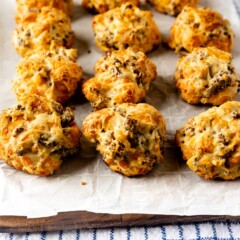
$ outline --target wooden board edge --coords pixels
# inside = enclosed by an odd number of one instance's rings
[[[240,216],[209,216],[205,215],[199,216],[188,216],[166,215],[140,214],[113,214],[95,213],[84,211],[77,211],[75,212],[71,212],[59,213],[58,215],[49,217],[41,218],[31,218],[12,216],[4,216],[0,217],[0,232],[12,232],[17,233],[30,232],[53,231],[65,230],[86,229],[99,228],[116,227],[120,227],[147,226],[155,226],[161,224],[185,223],[192,222],[217,221],[240,220]]]

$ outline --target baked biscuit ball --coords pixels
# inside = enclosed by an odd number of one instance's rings
[[[101,14],[96,15],[93,19],[92,24],[94,32],[96,44],[100,48],[104,51],[122,50],[130,47],[134,49],[132,50],[139,51],[148,52],[152,50],[154,46],[158,45],[161,40],[160,33],[156,24],[154,21],[152,13],[149,11],[142,11],[137,7],[130,3],[126,3],[119,7],[113,9]]]
[[[55,54],[52,52],[39,52],[29,57],[23,58],[18,64],[16,69],[16,73],[12,83],[13,85],[13,90],[19,100],[23,96],[35,94],[46,97],[50,99],[54,100],[60,103],[64,103],[74,94],[80,80],[82,76],[82,71],[80,67],[74,62],[64,55],[59,54]],[[63,54],[72,50],[62,50]]]
[[[73,5],[73,0],[16,0],[17,6],[16,17],[16,21],[18,22],[25,18],[28,15],[33,12],[33,13],[36,12],[40,11],[42,7],[49,7],[56,8],[61,10],[70,16],[72,15]]]
[[[107,108],[94,112],[87,116],[83,122],[82,131],[86,138],[93,142],[97,142],[97,149],[101,154],[104,161],[112,171],[118,172],[130,177],[141,175],[145,174],[152,170],[154,166],[160,162],[163,158],[163,147],[166,136],[166,131],[165,122],[161,114],[153,107],[147,104],[134,104],[124,103],[111,108]]]
[[[213,47],[209,47],[207,48],[196,48],[190,53],[187,56],[183,57],[178,61],[177,68],[175,75],[176,84],[177,88],[181,91],[181,95],[183,99],[187,102],[191,104],[196,104],[200,103],[205,104],[219,105],[227,101],[232,100],[236,97],[240,83],[240,81],[238,77],[232,62],[232,56],[228,53]]]
[[[90,11],[91,11],[95,13],[103,13],[114,8],[119,7],[123,4],[129,2],[137,6],[140,4],[139,1],[140,0],[82,0],[83,6]]]
[[[120,50],[111,52],[97,62],[95,66],[95,70],[96,74],[95,77],[88,80],[83,84],[83,92],[93,107],[97,110],[108,107],[112,107],[117,104],[126,103],[136,103],[143,100],[149,89],[151,81],[153,81],[156,77],[157,73],[155,64],[149,59],[146,56],[143,52],[135,52],[129,48],[126,50]]]
[[[213,46],[224,51],[231,52],[233,44],[234,35],[230,25],[229,21],[223,18],[221,14],[211,9],[207,8],[195,8],[186,6],[182,11],[177,17],[171,29],[171,39],[169,45],[170,47],[175,49],[176,52],[183,50],[190,52],[196,47],[206,47]]]
[[[46,56],[49,56],[56,55],[60,58],[64,57],[68,59],[68,60],[73,62],[77,62],[78,58],[78,50],[73,48],[67,49],[64,47],[58,46],[55,41],[51,45],[49,50],[38,51],[35,53],[40,53]]]
[[[44,7],[38,12],[34,12],[30,14],[17,24],[15,29],[13,33],[13,44],[17,51],[21,56],[26,56],[30,55],[35,51],[45,50],[49,50],[51,45],[54,43],[57,45],[66,47],[67,48],[71,47],[74,41],[75,37],[73,32],[71,28],[71,22],[69,17],[63,12],[55,8],[48,7]]]
[[[151,3],[157,11],[168,14],[174,16],[178,15],[182,10],[185,6],[197,7],[198,1],[200,0],[147,0],[147,2]]]
[[[240,176],[240,102],[233,101],[229,101],[218,107],[213,107],[197,116],[190,119],[182,128],[177,131],[176,135],[177,145],[182,149],[183,157],[187,162],[187,164],[193,172],[206,179],[221,178],[227,180],[231,180]]]
[[[70,154],[76,153],[78,149],[81,132],[74,121],[74,115],[72,109],[68,107],[64,108],[58,103],[49,99],[35,95],[23,97],[15,106],[3,111],[0,115],[0,158],[10,165],[19,170],[32,174],[36,174],[46,176],[51,174],[60,167],[63,159]]]

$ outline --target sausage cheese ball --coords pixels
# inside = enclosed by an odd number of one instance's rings
[[[77,62],[78,58],[78,50],[73,48],[67,49],[64,47],[58,46],[54,41],[51,45],[49,50],[37,51],[37,53],[40,53],[44,55],[58,55],[60,59],[61,58],[64,57],[68,59],[68,60],[73,62]]]
[[[73,5],[73,0],[16,0],[17,5],[16,20],[18,22],[25,18],[29,13],[36,12],[40,11],[42,7],[49,7],[56,8],[61,10],[70,16],[72,15]]]
[[[129,2],[137,6],[139,5],[139,0],[82,0],[83,6],[90,11],[94,12],[95,13],[102,13],[117,7],[119,7],[123,4],[127,2]]]
[[[177,131],[176,135],[177,145],[182,149],[183,156],[191,170],[200,176],[207,179],[220,178],[227,180],[231,180],[240,176],[240,102],[233,101],[229,101],[218,107],[214,107],[189,120],[184,127]]]
[[[175,75],[176,84],[177,88],[181,91],[182,98],[187,102],[191,104],[199,104],[197,103],[219,105],[227,101],[232,100],[236,97],[238,90],[239,85],[240,87],[240,82],[232,62],[232,59],[230,54],[221,50],[219,50],[213,47],[209,47],[207,48],[196,48],[190,53],[187,56],[183,57],[178,61],[177,68]]]
[[[155,64],[149,59],[146,56],[143,52],[135,52],[129,48],[126,50],[122,50],[110,52],[96,63],[95,68],[96,73],[95,77],[86,81],[83,85],[83,92],[94,108],[98,110],[107,107],[112,107],[117,104],[124,103],[136,103],[143,100],[149,89],[150,84],[156,77],[157,73]]]
[[[87,116],[83,122],[82,129],[84,136],[92,142],[97,142],[97,149],[101,154],[105,163],[109,166],[111,170],[118,172],[130,177],[134,176],[143,175],[147,173],[153,169],[154,165],[158,164],[163,158],[163,146],[166,135],[165,122],[160,113],[153,107],[147,104],[134,104],[124,103],[111,108],[107,108],[94,112]]]
[[[190,52],[196,47],[204,47],[213,46],[224,51],[231,52],[233,44],[234,35],[230,25],[229,21],[223,18],[221,14],[211,9],[205,8],[195,8],[186,6],[182,11],[177,17],[171,29],[171,39],[169,45],[170,47],[175,49],[176,53],[181,50],[185,50]]]
[[[73,32],[71,28],[71,22],[69,17],[64,13],[56,8],[44,7],[38,12],[32,13],[27,17],[16,25],[15,31],[13,33],[13,44],[17,51],[21,56],[25,56],[30,55],[35,51],[50,49],[50,46],[54,43],[60,46],[69,47],[73,44],[75,37]]]
[[[94,31],[96,44],[104,51],[122,50],[131,47],[136,51],[140,51],[147,52],[151,51],[153,47],[159,44],[161,40],[159,31],[155,22],[154,21],[152,13],[149,11],[142,11],[137,7],[130,3],[126,3],[120,7],[116,8],[104,13],[97,15],[93,18],[92,26]]]
[[[21,170],[31,174],[36,174],[46,176],[51,174],[60,167],[62,161],[67,155],[76,153],[78,149],[81,132],[74,121],[74,114],[70,107],[64,108],[57,102],[41,97],[33,95],[21,99],[15,106],[3,111],[0,115],[0,158],[18,170]]]
[[[168,14],[174,16],[178,15],[182,10],[185,6],[197,7],[198,1],[200,0],[147,0],[147,2],[151,3],[157,11]]]
[[[74,94],[80,80],[82,76],[82,71],[80,67],[72,59],[68,57],[68,52],[73,50],[67,50],[61,49],[57,55],[50,51],[48,52],[40,52],[30,56],[22,59],[18,64],[16,69],[16,73],[13,82],[13,90],[17,97],[17,98],[21,98],[23,96],[35,94],[47,97],[60,103],[64,103]]]

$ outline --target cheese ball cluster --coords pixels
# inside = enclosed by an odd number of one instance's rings
[[[160,12],[163,13],[173,16],[175,16],[179,14],[185,6],[187,6],[196,7],[199,1],[200,0],[146,0],[151,4],[152,4],[155,9]]]
[[[78,150],[79,144],[79,140],[81,133],[74,120],[74,115],[72,109],[68,107],[64,108],[58,103],[49,99],[35,95],[22,98],[12,107],[3,111],[0,115],[0,158],[13,167],[31,174],[37,174],[42,176],[46,176],[51,174],[60,167],[63,159],[70,154],[75,154]]]
[[[157,73],[155,64],[149,59],[146,56],[143,52],[136,52],[129,48],[126,50],[122,50],[110,52],[104,57],[99,60],[95,65],[95,77],[88,80],[83,84],[83,92],[93,107],[97,110],[108,107],[112,107],[118,104],[125,103],[136,103],[143,100],[149,89],[151,81],[155,80]]]
[[[94,67],[95,75],[85,80],[82,85],[82,92],[93,107],[93,112],[86,116],[82,124],[82,131],[87,140],[94,142],[104,161],[110,169],[129,177],[144,175],[148,173],[163,160],[164,146],[166,139],[166,126],[164,118],[158,110],[146,103],[141,103],[148,92],[152,81],[157,78],[157,66],[145,55],[161,44],[161,34],[151,12],[140,10],[140,0],[82,0],[82,5],[88,10],[98,14],[92,18],[92,27],[96,44],[106,55],[98,60]],[[76,153],[79,148],[81,132],[74,121],[74,114],[71,108],[62,106],[73,96],[82,78],[82,70],[77,63],[78,55],[76,49],[66,49],[72,46],[75,36],[72,30],[70,17],[73,10],[73,0],[16,0],[17,5],[16,20],[17,24],[13,36],[13,45],[19,54],[24,57],[17,66],[16,73],[12,82],[18,103],[0,114],[0,156],[5,162],[19,170],[44,176],[52,174],[60,167],[62,161],[66,156]],[[240,177],[240,154],[239,135],[240,103],[232,100],[236,97],[240,87],[240,81],[232,61],[231,53],[233,46],[234,34],[228,21],[219,13],[211,9],[197,7],[199,0],[145,0],[159,12],[173,16],[177,16],[171,28],[171,38],[167,44],[178,53],[184,51],[190,52],[179,59],[175,73],[176,88],[180,90],[182,99],[190,104],[205,104],[218,105],[192,118],[176,132],[176,144],[181,149],[183,156],[191,170],[200,176],[208,179],[219,178],[230,180]]]
[[[13,33],[13,44],[20,55],[26,57],[18,63],[15,76],[13,80],[13,90],[16,95],[18,100],[23,96],[35,94],[46,97],[61,103],[65,103],[75,92],[82,77],[82,69],[76,64],[78,56],[77,49],[65,49],[72,45],[75,38],[74,34],[71,28],[71,20],[67,14],[71,15],[73,3],[73,0],[53,0],[47,1],[17,0],[17,23],[15,31]]]
[[[114,153],[120,149],[110,148],[111,142],[118,146],[120,139],[116,140],[114,129],[118,126],[124,132],[124,124],[118,124],[117,120],[110,121],[116,117],[115,109],[133,107],[129,102],[136,103],[142,100],[148,91],[150,82],[155,78],[156,68],[148,60],[143,61],[135,55],[145,56],[140,51],[146,53],[152,50],[154,46],[159,44],[161,39],[160,33],[149,12],[140,10],[131,3],[127,3],[108,11],[95,9],[92,5],[88,7],[99,12],[105,12],[94,17],[92,23],[96,44],[102,50],[109,53],[103,58],[99,60],[95,66],[95,76],[84,82],[82,90],[88,100],[96,110],[103,109],[88,116],[83,123],[84,135],[92,141],[98,142],[97,148],[103,156],[104,161],[108,164],[111,169],[129,176],[134,176],[144,174],[137,170],[142,169],[140,162],[129,163],[130,159],[122,163],[123,155]],[[148,0],[158,11],[171,15],[178,15],[171,29],[171,38],[169,45],[177,52],[184,50],[191,52],[188,56],[181,58],[178,63],[175,75],[176,87],[181,91],[182,99],[191,104],[206,104],[219,105],[235,98],[239,89],[239,80],[232,62],[231,53],[234,35],[228,21],[215,11],[207,8],[196,8],[199,0],[171,1],[162,1]],[[104,124],[110,127],[114,133],[107,135]],[[136,104],[136,113],[138,108],[142,104]],[[142,108],[142,115],[147,114],[143,109],[148,108]],[[136,154],[141,154],[136,147]],[[91,1],[83,1],[85,5]],[[123,153],[129,149],[124,148]],[[124,146],[129,145],[124,142]]]
[[[165,122],[160,113],[153,107],[147,104],[136,104],[124,103],[111,108],[107,108],[94,112],[87,116],[83,122],[82,131],[86,138],[93,142],[97,142],[97,149],[102,155],[104,162],[109,166],[111,170],[118,172],[130,177],[143,175],[149,172],[157,164],[163,159],[163,145],[166,137]]]
[[[32,174],[47,176],[52,174],[59,169],[62,162],[67,156],[74,154],[79,150],[81,132],[74,120],[74,115],[73,110],[69,107],[64,107],[59,103],[64,103],[73,95],[82,76],[82,69],[77,64],[77,60],[78,56],[77,49],[65,49],[71,46],[75,37],[71,28],[71,21],[67,14],[71,15],[72,0],[55,0],[45,1],[17,0],[17,12],[16,17],[17,25],[13,35],[13,44],[17,51],[21,56],[25,57],[18,63],[15,76],[12,82],[13,86],[13,90],[17,97],[17,103],[11,108],[4,110],[0,113],[0,158],[10,165],[19,170]]]
[[[177,144],[182,149],[183,157],[187,162],[187,164],[192,171],[202,177],[207,179],[220,178],[227,180],[231,180],[240,177],[240,103],[235,101],[230,101],[218,107],[214,107],[204,112],[193,118],[189,119],[187,123],[182,128],[177,131],[176,138]]]
[[[172,48],[177,52],[181,50],[185,50],[191,52],[194,48],[199,47],[209,47],[213,46],[224,51],[231,52],[233,44],[234,35],[230,25],[229,21],[223,18],[221,14],[211,9],[207,8],[195,8],[186,6],[182,11],[177,17],[171,29],[171,39],[169,45]]]
[[[240,89],[240,81],[232,62],[231,52],[233,45],[234,34],[231,28],[229,21],[223,18],[221,14],[209,8],[194,8],[186,5],[178,16],[175,21],[171,29],[171,39],[168,45],[177,52],[184,50],[190,53],[179,59],[175,75],[176,87],[180,90],[183,100],[191,104],[203,104],[220,105],[219,108],[215,107],[189,120],[186,125],[177,131],[176,136],[176,141],[182,152],[183,156],[191,170],[200,176],[208,179],[217,178],[221,178],[225,180],[231,180],[239,177],[239,163],[238,130],[238,114],[239,102],[232,101],[237,95]]]
[[[142,11],[137,7],[130,3],[126,3],[121,6],[108,11],[104,13],[98,15],[93,18],[92,25],[95,37],[95,41],[98,47],[105,52],[110,51],[118,50],[122,50],[130,47],[136,51],[148,52],[152,50],[156,46],[160,44],[161,38],[159,30],[153,18],[153,14],[149,11]]]
[[[135,104],[143,99],[147,92],[151,81],[154,80],[157,74],[155,64],[150,60],[146,56],[143,52],[137,52],[130,48],[127,49],[109,52],[106,56],[100,59],[95,66],[96,76],[88,80],[83,83],[83,92],[96,111],[85,118],[82,125],[82,130],[85,137],[90,141],[97,143],[97,149],[100,153],[104,161],[112,171],[118,172],[128,177],[132,177],[146,174],[152,170],[154,166],[161,162],[163,155],[164,144],[166,137],[166,130],[165,121],[160,112],[150,105],[142,103]]]
[[[183,99],[187,102],[191,104],[200,104],[198,103],[206,104],[219,105],[227,101],[232,100],[236,97],[240,85],[240,81],[237,74],[234,66],[233,66],[231,54],[218,49],[214,47],[209,47],[205,48],[196,48],[190,53],[186,56],[183,57],[178,61],[177,68],[175,75],[176,84],[177,88],[181,91],[181,95]]]
[[[90,102],[93,107],[97,111],[87,116],[83,122],[82,128],[84,136],[89,140],[97,143],[97,149],[111,170],[118,172],[130,177],[147,174],[157,164],[163,159],[163,150],[166,132],[165,122],[160,113],[154,108],[147,104],[135,104],[143,100],[149,89],[151,81],[155,80],[157,73],[156,65],[144,54],[150,51],[161,42],[161,36],[151,12],[140,10],[131,0],[126,3],[94,17],[92,23],[95,39],[97,46],[107,54],[96,63],[94,68],[95,72],[95,76],[83,83],[82,90],[85,96]],[[109,2],[116,4],[116,1]]]
[[[18,22],[20,21],[30,14],[36,12],[40,12],[42,7],[48,7],[55,8],[61,10],[65,13],[70,16],[72,15],[73,7],[73,0],[16,0],[17,6],[16,17],[16,21]]]
[[[140,4],[139,0],[82,0],[82,3],[85,8],[90,11],[94,13],[103,13],[109,10],[113,9],[117,7],[119,7],[123,4],[128,2],[131,3],[136,6],[140,5]]]

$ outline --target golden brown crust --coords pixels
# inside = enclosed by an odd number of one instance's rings
[[[213,46],[224,51],[231,52],[233,45],[233,41],[234,35],[230,25],[229,21],[223,18],[221,14],[211,9],[207,8],[195,8],[186,6],[182,11],[177,17],[171,29],[171,40],[169,44],[170,47],[175,49],[176,53],[183,49],[190,52],[197,47],[208,47]]]
[[[63,57],[68,58],[66,59],[73,62],[77,62],[78,58],[78,50],[73,48],[67,49],[64,47],[63,47],[56,45],[56,42],[54,42],[50,45],[50,49],[48,50],[40,51],[36,51],[36,54],[51,55],[57,55],[61,57],[61,58]],[[33,53],[34,55],[34,52]]]
[[[48,7],[44,7],[38,12],[33,12],[26,16],[22,21],[17,24],[14,32],[13,33],[13,44],[17,51],[21,56],[26,56],[30,55],[35,51],[45,50],[49,50],[53,42],[57,46],[63,46],[68,48],[72,46],[75,38],[74,34],[71,28],[71,21],[69,17],[64,13],[60,10],[53,8]]]
[[[214,107],[204,112],[193,118],[189,119],[185,126],[177,131],[176,136],[177,145],[182,149],[183,156],[191,170],[200,176],[208,179],[217,178],[221,178],[227,180],[231,180],[240,176],[240,103],[235,101],[229,101],[218,107]]]
[[[113,9],[117,7],[119,7],[123,4],[128,2],[131,3],[136,6],[139,6],[140,4],[139,0],[82,0],[82,3],[85,8],[92,12],[97,13],[103,13],[109,10]]]
[[[136,7],[130,3],[126,3],[119,7],[111,10],[105,13],[97,15],[93,19],[92,24],[95,35],[95,41],[98,47],[105,51],[122,50],[131,47],[133,50],[138,51],[148,52],[152,50],[154,46],[159,45],[161,38],[160,33],[155,22],[154,21],[152,13],[149,11],[143,11]]]
[[[97,62],[95,66],[95,77],[88,80],[83,84],[83,92],[93,107],[97,110],[108,107],[112,107],[117,104],[124,103],[136,103],[143,100],[149,89],[150,84],[156,77],[157,73],[155,64],[149,59],[146,56],[143,52],[135,52],[129,48],[126,50],[122,50],[111,52]]]
[[[16,0],[17,6],[16,16],[16,20],[17,22],[21,21],[28,15],[33,12],[38,12],[40,11],[42,7],[47,7],[56,8],[63,11],[64,12],[68,15],[70,16],[72,15],[73,7],[73,0]]]
[[[219,105],[227,101],[232,100],[236,97],[240,83],[239,79],[232,62],[232,58],[230,54],[226,52],[220,50],[213,47],[206,48],[196,48],[189,54],[178,61],[177,68],[175,75],[176,84],[177,88],[181,91],[181,95],[183,99],[187,102],[191,104],[199,104],[197,103]]]
[[[13,107],[3,111],[0,115],[0,158],[10,165],[17,169],[33,174],[38,174],[44,176],[50,175],[59,168],[64,157],[77,151],[79,146],[79,141],[81,133],[74,120],[74,116],[73,112],[69,107],[64,108],[57,102],[41,97],[34,95],[23,98],[15,105]]]
[[[57,54],[55,52],[47,51],[39,52],[23,59],[18,63],[14,80],[13,81],[13,90],[16,95],[18,99],[24,96],[35,94],[46,97],[50,99],[54,100],[60,103],[64,103],[74,94],[80,80],[82,76],[82,71],[80,67],[73,61],[75,60],[71,53],[74,50],[60,49]]]
[[[133,104],[125,103],[112,108],[107,108],[94,112],[87,116],[83,122],[82,131],[86,138],[93,142],[97,142],[97,149],[102,155],[104,162],[114,171],[119,172],[127,176],[134,176],[143,175],[151,171],[153,167],[163,159],[163,146],[166,135],[165,121],[159,112],[151,106],[147,104]]]
[[[178,15],[182,10],[185,6],[197,7],[199,0],[147,0],[147,2],[151,3],[157,11],[168,14],[174,16]]]

